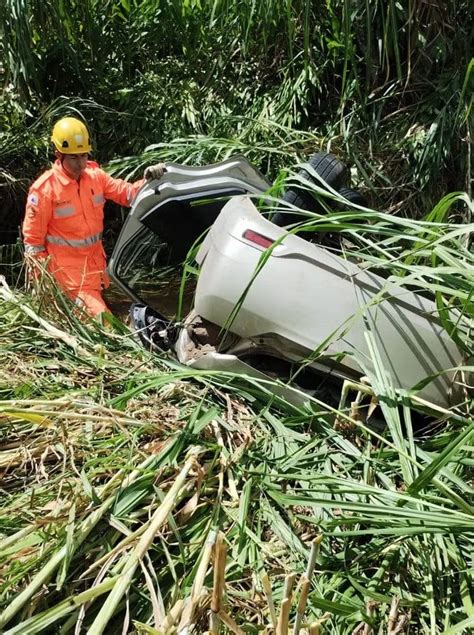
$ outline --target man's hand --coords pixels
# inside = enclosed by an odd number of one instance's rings
[[[35,288],[37,291],[42,282],[44,277],[47,276],[47,266],[48,260],[46,252],[42,252],[39,256],[26,253],[25,256],[27,288],[31,290]]]
[[[154,165],[147,167],[144,172],[144,179],[149,180],[160,179],[166,171],[166,165],[163,163],[159,163]]]

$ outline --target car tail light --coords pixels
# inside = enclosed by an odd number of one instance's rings
[[[274,241],[252,230],[248,229],[243,233],[243,238],[257,245],[266,249],[272,245]]]

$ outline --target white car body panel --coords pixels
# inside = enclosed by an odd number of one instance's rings
[[[433,302],[362,269],[344,259],[283,230],[261,216],[247,196],[232,198],[225,206],[209,232],[196,258],[201,265],[195,297],[195,312],[204,318],[244,338],[263,339],[270,334],[300,346],[300,360],[322,346],[325,357],[345,355],[341,362],[350,375],[375,372],[367,341],[367,329],[372,333],[384,368],[394,388],[408,390],[427,377],[457,366],[462,358],[459,350],[436,319],[436,308]],[[274,241],[284,236],[283,244],[277,245],[267,261],[250,286],[241,306],[230,325],[229,318],[251,281],[264,250],[243,238],[243,234],[248,228]],[[448,405],[453,383],[453,372],[440,375],[420,390],[419,396],[438,405]],[[193,361],[195,366],[206,363]],[[285,355],[294,359],[296,355]]]

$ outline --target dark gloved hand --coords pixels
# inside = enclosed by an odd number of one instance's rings
[[[144,179],[149,180],[160,179],[166,171],[166,165],[163,163],[159,163],[154,165],[147,167],[144,172]]]

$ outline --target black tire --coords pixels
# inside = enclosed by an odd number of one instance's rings
[[[345,187],[341,187],[339,192],[343,197],[351,203],[365,207],[368,207],[368,201],[363,194],[358,191],[351,188]],[[343,207],[344,207],[344,204],[339,204]]]
[[[308,163],[323,180],[332,188],[338,190],[346,183],[347,177],[347,168],[338,158],[331,154],[323,152],[315,153],[309,160]],[[291,186],[283,197],[284,201],[304,210],[314,212],[320,212],[322,209],[315,198],[307,191],[297,186]],[[293,213],[285,212],[278,212],[272,217],[272,222],[279,226],[285,226],[299,221],[304,219],[304,217]],[[300,169],[298,174],[310,182],[317,184],[317,179],[305,169]]]

